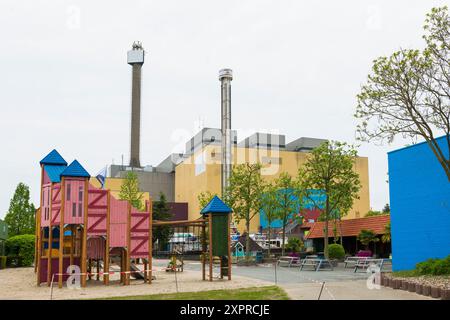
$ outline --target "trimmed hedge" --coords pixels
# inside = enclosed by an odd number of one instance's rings
[[[5,256],[0,256],[0,270],[3,269],[7,268],[6,267],[7,261],[7,257]]]
[[[416,272],[420,275],[450,275],[450,255],[445,258],[441,259],[429,259],[423,262],[417,263],[416,266]]]
[[[328,247],[328,251],[329,259],[335,259],[340,260],[344,258],[345,256],[345,251],[342,245],[338,244],[330,244]]]
[[[5,241],[6,251],[8,257],[7,266],[24,267],[33,265],[35,250],[35,235],[26,234],[24,235],[20,235],[14,236],[10,238]]]

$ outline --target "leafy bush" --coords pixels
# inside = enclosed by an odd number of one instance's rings
[[[303,243],[299,238],[291,237],[290,239],[289,237],[287,244],[285,245],[287,250],[289,250],[293,252],[299,252],[303,247]]]
[[[7,257],[5,256],[0,256],[0,270],[3,269],[7,268],[6,267]]]
[[[423,262],[416,264],[416,270],[419,275],[450,275],[450,255],[443,259],[429,259]]]
[[[345,251],[342,245],[338,244],[330,244],[328,247],[328,254],[330,259],[335,259],[339,260],[344,258],[345,256]]]
[[[31,266],[34,260],[35,248],[35,235],[26,234],[22,235],[13,236],[5,241],[7,255],[11,257],[17,257],[17,262],[15,263],[11,262],[11,264],[19,267],[22,266]]]

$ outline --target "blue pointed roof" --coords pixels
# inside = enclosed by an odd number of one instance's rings
[[[58,153],[56,149],[53,149],[51,152],[40,161],[40,164],[55,165],[67,165],[67,163],[62,156]]]
[[[62,176],[77,177],[85,177],[90,178],[90,174],[85,170],[77,160],[74,160],[61,174],[61,178]]]
[[[231,213],[232,209],[229,207],[216,195],[211,200],[201,211],[202,216],[203,215],[209,213]]]
[[[44,165],[44,169],[48,176],[51,182],[55,183],[59,183],[61,179],[60,180],[61,173],[68,167],[65,165]]]

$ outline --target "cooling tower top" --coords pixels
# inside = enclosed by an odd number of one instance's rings
[[[223,78],[227,78],[231,80],[233,79],[232,69],[221,69],[219,72],[219,80],[222,80]]]
[[[144,50],[140,41],[135,41],[132,46],[132,50],[128,51],[127,56],[127,63],[130,64],[143,64],[144,62]]]

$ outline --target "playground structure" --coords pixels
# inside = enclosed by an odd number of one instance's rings
[[[190,221],[152,221],[152,201],[146,201],[142,211],[135,208],[127,201],[117,199],[111,195],[111,191],[94,187],[89,181],[91,176],[76,159],[69,165],[57,151],[53,150],[40,161],[41,169],[41,190],[40,205],[36,215],[36,242],[35,269],[38,286],[45,282],[49,287],[55,279],[60,289],[69,276],[75,274],[73,266],[79,266],[80,286],[85,287],[88,279],[95,275],[98,281],[102,275],[105,286],[109,284],[110,268],[111,262],[120,265],[120,284],[129,285],[131,276],[142,279],[150,284],[152,279],[153,228],[167,226],[182,233],[194,235],[197,230],[196,239],[190,244],[195,243],[202,262],[202,279],[213,281],[213,265],[218,262],[220,269],[220,278],[226,276],[231,280],[230,222],[231,210],[216,196],[201,212],[202,218]],[[172,259],[174,263],[184,253],[185,242],[171,243]],[[140,270],[131,260],[143,259],[144,270]],[[206,275],[206,264],[209,264],[209,276]],[[98,272],[92,273],[93,263]]]

